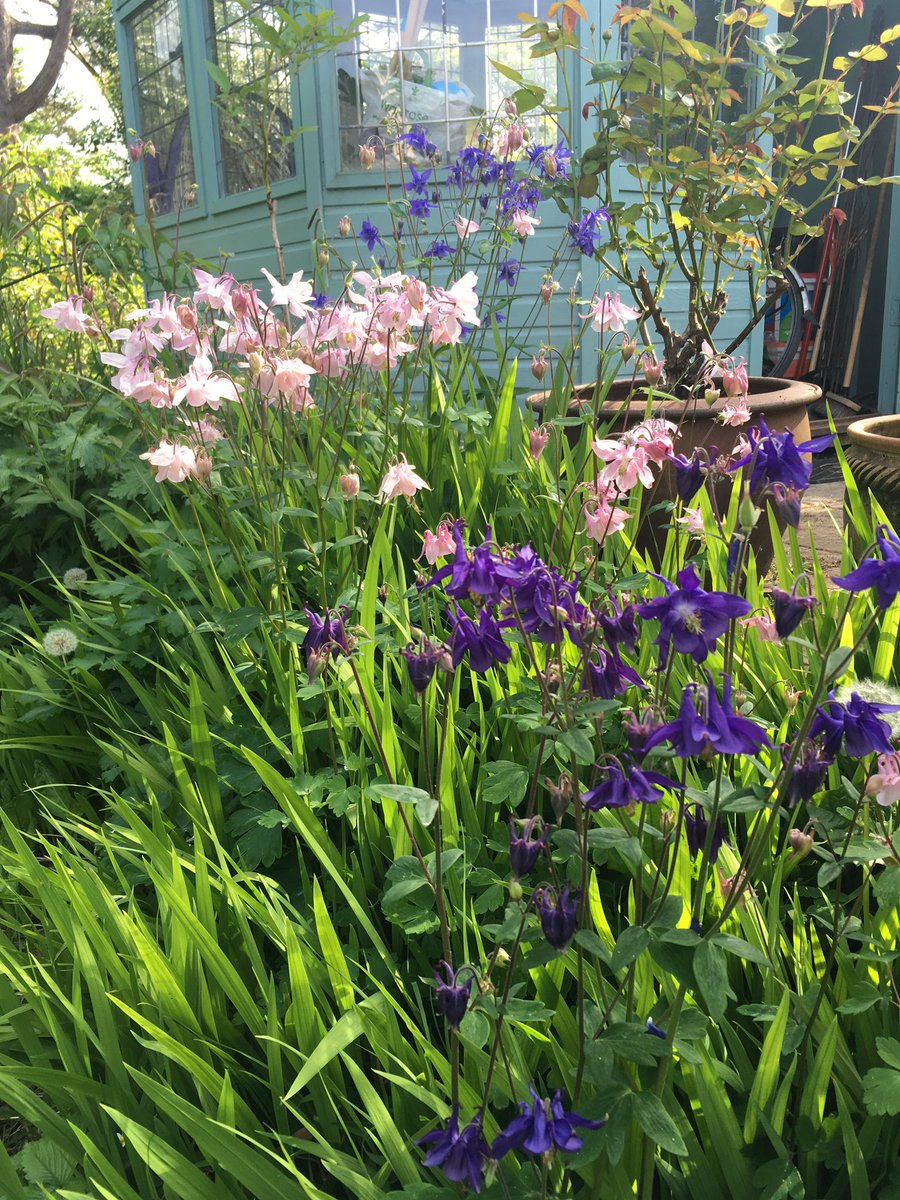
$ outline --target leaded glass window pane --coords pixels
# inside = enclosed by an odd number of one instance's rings
[[[558,90],[555,59],[531,59],[528,44],[518,36],[524,27],[517,14],[524,11],[538,14],[538,0],[334,0],[335,19],[345,26],[358,16],[368,15],[357,37],[336,57],[342,167],[358,166],[358,146],[372,139],[389,139],[414,125],[425,125],[445,160],[453,157],[471,138],[481,117],[496,113],[504,97],[517,89],[515,84],[501,75],[491,64],[490,59],[521,69],[528,79],[546,88],[548,105],[555,102]],[[528,114],[534,136],[543,142],[558,141],[551,123],[538,114]]]
[[[143,160],[149,202],[156,214],[161,215],[196,203],[195,172],[191,141],[181,23],[178,0],[154,0],[129,24],[136,70],[135,88],[140,127],[138,132],[146,145],[152,145],[156,153],[146,153]]]
[[[276,5],[270,0],[250,5],[234,0],[209,0],[210,24],[213,41],[212,57],[228,78],[235,93],[218,99],[219,170],[225,194],[232,194],[263,186],[267,176],[270,184],[296,174],[290,74],[288,66],[260,36],[255,21],[277,26]]]

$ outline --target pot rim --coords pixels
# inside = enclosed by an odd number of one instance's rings
[[[800,407],[807,407],[823,396],[821,388],[806,381],[764,376],[750,376],[749,407],[751,412],[762,416]],[[701,397],[687,402],[662,398],[652,404],[653,415],[660,416],[690,417],[695,420],[714,420],[729,399],[723,395],[712,405],[707,405]],[[614,380],[612,388],[635,387],[635,399],[627,401],[606,400],[599,411],[602,416],[612,416],[623,413],[626,403],[628,415],[643,415],[646,409],[647,397],[631,378]],[[596,384],[592,382],[576,386],[566,409],[567,415],[578,415],[590,410],[589,401],[580,398],[580,394],[592,394]],[[550,390],[530,394],[526,399],[526,405],[540,415],[552,395]],[[754,384],[760,389],[754,394]]]
[[[870,450],[883,452],[895,456],[900,455],[900,414],[876,414],[851,422],[847,432],[851,443]],[[887,429],[896,426],[896,433],[888,433]]]

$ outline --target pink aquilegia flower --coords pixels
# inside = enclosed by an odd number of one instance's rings
[[[155,481],[159,483],[167,481],[179,483],[197,472],[197,459],[194,449],[180,443],[170,443],[164,437],[156,448],[140,455],[141,459],[149,462],[157,471]]]
[[[726,395],[733,399],[740,397],[746,397],[749,391],[749,379],[745,360],[742,356],[736,363],[734,359],[727,359],[722,366],[722,385]]]
[[[599,480],[604,486],[615,484],[620,492],[630,491],[639,482],[648,487],[653,486],[654,478],[650,465],[651,460],[644,446],[628,442],[624,439],[595,439],[592,444],[593,451],[606,465],[600,472]]]
[[[740,620],[741,625],[755,629],[758,636],[761,641],[780,644],[781,640],[778,633],[774,619],[768,613],[760,613]]]
[[[657,361],[655,354],[651,351],[646,353],[642,356],[642,365],[645,379],[648,385],[652,387],[659,385],[663,377],[664,369],[662,364]]]
[[[728,401],[720,413],[718,418],[725,426],[738,427],[751,420],[752,414],[748,406],[748,395],[741,395]]]
[[[431,490],[429,484],[416,473],[414,465],[408,463],[404,456],[389,468],[380,486],[379,490],[383,503],[401,496],[412,499],[419,490],[424,489]]]
[[[549,441],[550,433],[546,426],[541,425],[538,429],[533,429],[529,431],[529,451],[532,459],[536,462],[540,459]]]
[[[233,275],[227,273],[217,277],[196,267],[194,273],[198,286],[194,293],[194,304],[199,305],[205,302],[214,310],[223,311],[230,315],[231,311],[231,304],[230,293],[236,281]]]
[[[865,790],[867,795],[873,795],[880,806],[887,807],[900,801],[900,756],[896,753],[878,755],[878,771],[868,780]]]
[[[590,319],[594,330],[598,332],[612,332],[625,333],[625,322],[636,320],[640,315],[640,311],[629,307],[622,302],[618,293],[613,295],[608,292],[602,298],[595,297],[588,312],[584,319]]]
[[[53,321],[56,328],[82,334],[92,331],[95,327],[94,321],[90,316],[83,313],[83,297],[70,296],[67,300],[60,301],[49,307],[40,311],[40,315]]]
[[[526,237],[534,235],[536,227],[541,223],[541,219],[525,210],[517,210],[512,214],[511,223],[516,234],[520,237]]]
[[[677,433],[677,424],[661,418],[649,418],[633,428],[627,435],[627,440],[641,446],[651,461],[659,465],[667,461],[674,452],[674,437]]]
[[[702,535],[705,531],[704,518],[701,510],[698,506],[697,508],[685,508],[682,515],[675,518],[676,523],[682,524],[688,532]]]
[[[144,143],[139,140],[129,143],[128,148],[129,155],[133,164],[139,161],[143,155],[144,151]]]
[[[273,306],[286,306],[293,316],[301,317],[310,311],[313,294],[313,287],[311,282],[303,280],[303,271],[295,272],[287,284],[282,284],[269,273],[266,269],[262,268],[262,272],[270,283]]]
[[[423,554],[428,564],[433,566],[438,559],[455,552],[456,546],[451,526],[448,522],[441,522],[434,533],[430,529],[425,532],[423,539]]]
[[[480,227],[479,223],[458,215],[452,219],[460,239],[465,239],[479,231]]]
[[[584,511],[587,534],[601,546],[607,536],[619,532],[627,521],[631,519],[631,515],[622,508],[611,504],[607,495],[603,494],[598,497],[593,506],[589,503],[584,506]]]

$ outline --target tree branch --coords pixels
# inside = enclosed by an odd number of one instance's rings
[[[13,35],[35,36],[52,39],[57,31],[57,25],[48,25],[30,22],[22,21],[14,19],[11,23],[11,27]]]
[[[50,44],[44,64],[31,84],[22,91],[10,96],[9,117],[11,124],[19,124],[32,112],[45,102],[53,88],[61,71],[70,39],[73,21],[75,0],[59,0],[58,21],[50,40]]]

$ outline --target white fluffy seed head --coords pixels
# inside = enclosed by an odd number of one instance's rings
[[[75,652],[79,643],[77,635],[66,627],[56,627],[49,630],[43,638],[43,650],[52,657],[66,658]]]

